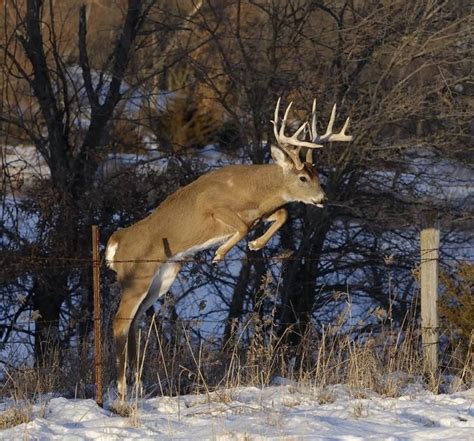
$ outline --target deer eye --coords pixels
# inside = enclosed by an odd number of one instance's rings
[[[306,176],[300,176],[299,179],[301,182],[307,182],[308,180]]]

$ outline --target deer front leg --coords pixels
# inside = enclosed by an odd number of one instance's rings
[[[271,216],[269,216],[266,220],[273,222],[273,223],[263,235],[256,239],[252,241],[248,244],[249,249],[254,251],[262,249],[276,232],[279,230],[286,221],[288,216],[287,210],[283,208],[276,210]]]
[[[234,246],[243,238],[248,234],[249,228],[241,218],[233,211],[229,209],[223,208],[215,211],[213,214],[213,218],[236,231],[225,243],[218,248],[212,261],[213,265],[219,262],[217,261],[223,260],[225,256],[230,250]]]

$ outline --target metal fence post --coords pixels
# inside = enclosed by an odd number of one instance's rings
[[[96,394],[96,402],[101,408],[103,405],[102,369],[103,365],[102,352],[102,335],[100,289],[100,266],[99,243],[99,231],[97,225],[92,225],[92,253],[93,287],[94,309],[94,325],[95,361],[95,372]]]

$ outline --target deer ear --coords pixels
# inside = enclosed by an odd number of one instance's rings
[[[293,166],[293,163],[286,153],[278,147],[273,145],[271,147],[271,155],[274,162],[286,171],[290,170]]]

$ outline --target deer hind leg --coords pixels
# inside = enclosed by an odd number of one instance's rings
[[[224,259],[225,256],[230,250],[234,246],[243,238],[248,234],[249,228],[241,218],[233,210],[223,208],[215,211],[213,214],[214,219],[236,231],[227,241],[218,248],[212,261],[214,265],[219,261]]]
[[[144,314],[148,309],[156,300],[167,292],[170,288],[181,268],[182,264],[179,262],[166,262],[160,266],[153,277],[145,296],[141,300],[136,313],[131,322],[128,339],[128,355],[129,365],[132,375],[138,372],[138,367],[137,333],[141,320]],[[118,377],[125,385],[122,389],[126,393],[126,376],[125,373]]]
[[[121,300],[113,324],[113,332],[116,352],[117,368],[117,385],[119,396],[123,399],[126,395],[126,382],[127,360],[129,353],[129,349],[135,350],[133,344],[129,347],[129,336],[130,328],[140,305],[147,294],[149,282],[141,279],[132,281],[124,286]]]
[[[276,211],[270,216],[265,220],[273,222],[273,223],[263,235],[256,239],[252,241],[248,244],[249,249],[254,251],[262,249],[268,242],[271,238],[282,226],[287,220],[288,214],[287,209],[281,208]]]

